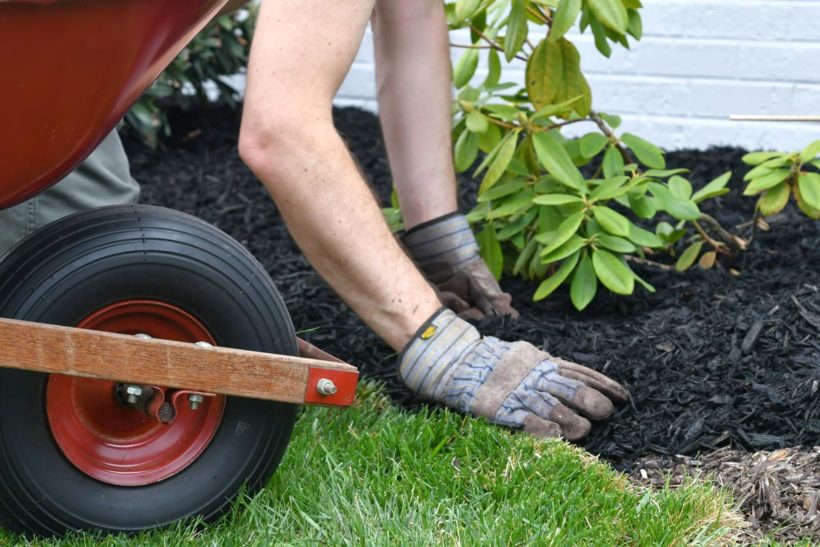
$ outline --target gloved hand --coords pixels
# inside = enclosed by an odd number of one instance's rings
[[[464,216],[458,213],[452,213],[432,220],[412,228],[401,237],[411,256],[430,282],[436,286],[443,304],[463,317],[477,320],[489,315],[508,315],[518,318],[518,313],[511,305],[511,295],[503,292],[485,263],[478,253],[478,244]]]
[[[629,392],[618,383],[592,369],[553,357],[526,342],[508,343],[492,337],[482,337],[474,327],[449,310],[442,309],[426,322],[404,349],[399,359],[399,375],[408,387],[422,396],[468,414],[485,417],[492,423],[520,429],[537,437],[564,437],[570,440],[580,440],[590,432],[591,424],[587,418],[598,420],[608,417],[613,411],[612,401],[623,402],[629,398]]]

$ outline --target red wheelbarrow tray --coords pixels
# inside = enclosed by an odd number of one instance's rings
[[[0,210],[39,194],[78,166],[116,125],[130,107],[181,50],[223,6],[227,0],[0,0],[0,67],[4,79],[0,95]],[[353,402],[358,372],[352,367],[299,340],[301,357],[280,356],[220,348],[210,351],[161,340],[136,340],[129,336],[42,325],[0,318],[0,339],[14,337],[15,344],[0,344],[0,365],[26,369],[156,384],[157,363],[134,362],[132,378],[110,378],[104,360],[93,354],[103,347],[145,355],[138,344],[155,344],[158,349],[174,347],[180,360],[191,352],[199,352],[197,363],[205,366],[214,355],[211,386],[200,385],[172,359],[161,364],[164,380],[179,387],[230,394],[298,402],[346,406]],[[271,392],[251,381],[243,382],[235,375],[219,376],[218,359],[236,364],[254,362],[257,376],[261,365],[270,365],[272,375],[298,379]],[[331,376],[337,388],[334,394],[317,393],[317,382]],[[42,344],[49,343],[48,359],[43,359]],[[66,346],[68,340],[85,340],[85,344]],[[61,357],[66,352],[72,352],[72,363]],[[83,347],[95,347],[85,354]]]

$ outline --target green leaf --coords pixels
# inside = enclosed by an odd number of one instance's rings
[[[477,202],[481,203],[502,198],[508,195],[513,194],[524,188],[524,181],[520,179],[518,179],[495,186],[491,189],[478,196]]]
[[[763,191],[773,187],[784,181],[790,176],[791,172],[789,169],[777,169],[767,174],[757,178],[752,179],[743,192],[744,195],[755,195]]]
[[[731,177],[732,173],[729,171],[716,178],[699,190],[692,196],[692,200],[696,203],[699,203],[704,200],[725,193],[725,188]]]
[[[630,228],[628,237],[632,242],[641,247],[656,248],[661,248],[665,246],[664,242],[656,235],[644,229],[639,227],[634,224],[630,223]]]
[[[622,155],[619,149],[614,145],[610,145],[605,153],[602,165],[605,178],[611,178],[622,175],[624,172],[624,163]]]
[[[666,165],[663,153],[660,149],[653,144],[637,136],[630,133],[624,133],[621,137],[621,141],[625,143],[635,154],[639,160],[645,165],[651,168],[658,169],[665,169]]]
[[[583,203],[582,197],[566,194],[544,194],[536,197],[532,200],[534,204],[545,205],[563,205],[571,203]]]
[[[700,218],[700,212],[696,204],[692,201],[680,199],[674,195],[664,186],[658,183],[649,183],[648,187],[663,209],[672,216],[680,220],[696,220]]]
[[[622,120],[620,116],[616,115],[607,114],[602,112],[598,112],[599,117],[605,121],[612,129],[617,129],[621,124]]]
[[[589,303],[593,300],[597,291],[597,280],[591,259],[588,253],[583,253],[583,255],[573,277],[570,289],[570,294],[571,300],[576,309],[580,311],[587,307]]]
[[[767,216],[776,214],[783,210],[788,202],[790,191],[790,186],[784,182],[774,187],[765,191],[758,201],[757,206],[762,215]]]
[[[520,211],[526,207],[531,206],[534,193],[529,190],[524,190],[507,198],[499,205],[491,210],[485,219],[490,220],[502,217],[508,216]]]
[[[483,84],[484,89],[491,88],[499,84],[502,69],[498,53],[495,49],[491,49],[488,53],[487,61],[488,67],[488,74]]]
[[[593,251],[592,256],[593,267],[597,276],[606,288],[617,294],[626,295],[633,293],[634,288],[634,276],[632,272],[621,259],[608,251],[599,249]]]
[[[581,10],[581,0],[560,0],[557,10],[555,12],[548,36],[549,41],[555,41],[563,37],[566,33],[574,24]]]
[[[472,16],[475,12],[480,4],[480,0],[457,0],[455,6],[455,13],[458,20],[462,21]]]
[[[654,169],[648,170],[644,173],[647,177],[660,178],[666,178],[674,175],[685,174],[689,172],[689,169],[683,168],[675,168],[677,169],[661,170]]]
[[[803,200],[813,209],[820,209],[820,174],[809,172],[801,172],[798,177],[798,184],[799,192]]]
[[[580,116],[585,116],[589,113],[591,106],[591,91],[588,83],[581,71],[580,64],[580,56],[573,44],[562,37],[556,41],[542,40],[535,48],[527,62],[526,71],[526,89],[530,100],[537,109],[552,104],[560,103],[579,96],[583,97],[575,106],[575,110]]]
[[[499,146],[498,152],[490,165],[484,178],[481,183],[479,190],[480,194],[490,189],[496,183],[507,168],[515,152],[517,141],[518,131],[511,131],[505,138]]]
[[[698,240],[685,249],[676,263],[675,268],[678,271],[684,271],[690,268],[694,264],[700,253],[703,244],[703,240]]]
[[[500,129],[497,125],[491,124],[485,132],[478,135],[478,146],[481,151],[488,153],[496,147],[502,138],[502,134]]]
[[[589,133],[579,139],[580,150],[583,156],[590,159],[600,153],[609,141],[605,136],[599,133]]]
[[[582,191],[584,187],[584,180],[582,175],[574,164],[564,148],[563,142],[555,131],[535,133],[532,137],[537,158],[546,170],[560,182],[571,188]]]
[[[617,176],[612,178],[602,180],[600,184],[590,193],[590,198],[592,201],[607,200],[615,198],[628,192],[629,190],[629,186],[624,184],[630,179],[624,176]]]
[[[628,195],[628,200],[629,206],[638,217],[645,219],[652,219],[655,215],[657,211],[652,201],[642,193],[634,192],[630,192]]]
[[[804,163],[808,162],[814,159],[820,152],[820,140],[815,140],[804,148],[800,153],[799,156],[801,162]]]
[[[456,88],[460,88],[468,83],[475,73],[478,63],[479,57],[478,55],[479,49],[467,49],[457,61],[453,69],[453,83]]]
[[[770,174],[773,170],[763,165],[758,165],[760,166],[755,167],[746,173],[743,178],[744,181],[749,181],[755,178],[758,178]]]
[[[511,6],[507,26],[507,32],[504,41],[505,59],[510,62],[520,50],[528,35],[528,23],[526,9],[525,0],[511,0]]]
[[[463,131],[457,140],[455,146],[454,155],[454,159],[456,171],[460,173],[465,171],[470,168],[477,158],[478,150],[478,139],[475,134],[468,131]]]
[[[548,105],[543,107],[536,111],[531,118],[532,120],[536,120],[552,116],[567,114],[573,111],[572,106],[582,99],[584,97],[580,95],[561,103]]]
[[[532,207],[525,214],[521,215],[519,219],[507,225],[496,233],[497,239],[503,242],[515,236],[522,235],[523,237],[522,231],[533,222],[538,212],[537,208]]]
[[[486,117],[478,110],[474,110],[466,116],[466,126],[469,131],[475,133],[482,133],[487,130],[489,123]]]
[[[483,106],[483,109],[495,115],[499,119],[507,122],[516,120],[521,110],[513,106],[505,104],[488,104]]]
[[[692,186],[689,181],[679,176],[674,176],[669,179],[668,184],[669,189],[672,194],[679,199],[688,200],[692,195]]]
[[[562,263],[561,267],[549,278],[545,280],[540,284],[533,297],[533,301],[539,301],[547,297],[559,287],[568,277],[575,267],[579,259],[580,251],[570,257]]]
[[[641,14],[635,9],[628,9],[628,19],[627,32],[637,40],[641,40],[643,34],[643,30]]]
[[[538,242],[534,239],[530,239],[524,247],[517,258],[512,271],[512,275],[519,275],[528,262],[533,256],[538,246]]]
[[[810,218],[815,220],[820,219],[820,208],[815,208],[809,205],[803,197],[800,190],[799,185],[794,185],[792,189],[799,209]]]
[[[631,242],[625,239],[604,233],[602,233],[597,236],[597,243],[601,246],[613,251],[620,253],[634,253],[637,249]]]
[[[553,251],[557,249],[566,242],[574,235],[576,234],[585,216],[583,212],[578,212],[566,218],[558,227],[553,234],[547,246],[541,253],[542,257],[549,255]]]
[[[595,45],[597,50],[603,55],[608,58],[611,57],[612,49],[607,38],[607,32],[603,25],[596,19],[592,18],[590,21],[590,27],[592,31]]]
[[[573,254],[586,245],[586,240],[576,234],[574,235],[566,242],[558,248],[541,259],[542,264],[549,264],[563,259]]]
[[[626,217],[610,208],[605,206],[597,206],[592,209],[593,215],[602,228],[613,235],[626,237],[629,233],[630,222]]]
[[[621,0],[587,0],[587,3],[593,15],[606,27],[619,34],[625,34],[628,23],[628,16],[627,11]]]
[[[742,162],[752,166],[756,166],[761,164],[773,158],[782,156],[783,154],[779,152],[769,151],[759,151],[745,154],[741,159]]]
[[[496,238],[495,233],[491,225],[487,224],[475,237],[479,245],[480,254],[487,264],[491,272],[496,279],[499,279],[503,270],[503,265],[504,259],[502,250],[500,244]]]

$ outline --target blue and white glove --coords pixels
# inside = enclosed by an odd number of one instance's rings
[[[439,402],[464,413],[487,418],[492,423],[519,429],[538,437],[563,437],[570,440],[580,440],[590,432],[591,424],[587,418],[598,420],[608,417],[613,411],[613,402],[628,401],[629,393],[623,386],[602,374],[581,365],[553,357],[526,342],[505,342],[493,337],[482,337],[474,327],[449,310],[442,309],[426,322],[399,356],[399,375],[409,388],[427,399]]]

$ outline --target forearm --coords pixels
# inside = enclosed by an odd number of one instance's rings
[[[448,35],[443,5],[440,0],[410,2],[378,0],[372,21],[374,35],[380,116],[389,158],[406,225],[411,227],[457,209],[455,177],[452,163],[450,129],[451,82]]]
[[[440,307],[439,299],[398,245],[384,222],[381,212],[338,134],[325,128],[301,135],[299,148],[283,154],[286,149],[280,146],[276,156],[260,154],[271,159],[248,162],[274,198],[294,238],[312,265],[351,308],[383,339],[396,350],[403,348],[421,324]]]

